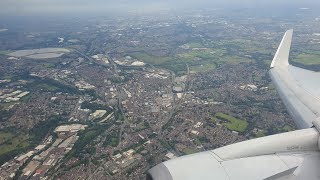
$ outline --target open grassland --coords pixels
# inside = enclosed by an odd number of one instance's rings
[[[50,63],[41,63],[41,66],[47,68],[53,68],[56,66],[54,64]]]
[[[294,129],[294,128],[288,125],[284,125],[286,126],[282,127],[282,131],[289,132],[289,131],[293,131]]]
[[[41,89],[49,91],[55,91],[59,90],[59,88],[55,86],[48,84],[38,84],[36,87],[39,89]]]
[[[12,133],[4,132],[0,132],[0,144],[1,144],[10,139],[14,136]]]
[[[28,137],[29,136],[19,135],[14,137],[8,138],[8,140],[4,142],[0,145],[0,156],[6,153],[17,149],[21,149],[25,148],[29,146]]]
[[[239,119],[229,115],[220,112],[215,114],[215,117],[224,121],[226,121],[226,123],[222,123],[230,130],[240,132],[245,132],[248,126],[248,122],[244,120]]]
[[[0,50],[0,55],[5,55],[10,53],[12,51],[4,50]]]
[[[227,63],[233,64],[244,63],[248,63],[254,61],[245,55],[248,53],[252,53],[263,50],[263,48],[257,45],[257,42],[252,42],[251,40],[239,39],[235,40],[212,41],[196,42],[191,42],[185,45],[186,48],[184,52],[180,52],[171,56],[157,56],[151,55],[144,51],[129,53],[128,55],[133,57],[146,63],[156,66],[160,68],[164,68],[172,71],[179,75],[185,74],[187,69],[187,64],[192,72],[204,72],[209,71],[215,69],[217,65]]]
[[[266,132],[262,130],[260,132],[259,130],[256,134],[255,132],[255,137],[257,138],[266,136]]]
[[[216,68],[216,66],[213,62],[212,64],[207,64],[201,65],[203,64],[199,65],[192,65],[190,68],[191,71],[194,72],[205,72],[210,71]]]
[[[203,44],[200,42],[194,42],[186,44],[190,47],[188,48],[199,48],[203,47]]]
[[[146,63],[148,63],[158,67],[167,69],[172,71],[178,74],[182,74],[186,73],[187,69],[187,65],[189,65],[191,71],[196,72],[204,72],[212,70],[216,68],[217,64],[226,63],[235,64],[245,62],[251,62],[250,59],[238,56],[234,56],[224,55],[225,51],[220,49],[221,50],[207,50],[201,51],[197,50],[195,51],[193,50],[189,52],[178,54],[173,57],[163,57],[153,56],[146,53],[142,53],[142,52],[130,54],[133,57]]]
[[[246,58],[238,56],[225,56],[221,58],[219,62],[221,63],[222,62],[233,64],[241,63],[245,62],[243,63],[248,63],[252,61],[251,59]]]
[[[13,157],[17,154],[18,154],[25,151],[29,146],[30,148],[30,143],[29,136],[25,134],[16,134],[8,132],[0,131],[0,138],[4,138],[5,139],[1,139],[0,148],[0,164],[1,164],[7,161]]]
[[[320,52],[314,52],[310,53],[303,53],[298,55],[294,58],[293,59],[294,62],[300,63],[306,65],[320,65]]]
[[[185,53],[180,54],[176,55],[180,58],[190,60],[199,60],[214,59],[212,60],[218,59],[223,56],[226,52],[225,50],[221,49],[210,49],[204,48],[206,49],[201,49],[197,48],[196,50],[195,48],[190,51]]]
[[[209,121],[211,123],[216,124],[219,120],[215,117],[211,117]]]
[[[182,150],[185,155],[196,153],[197,151],[193,149],[189,148],[186,148]]]
[[[148,54],[144,52],[137,52],[129,54],[131,56],[137,59],[146,62],[144,63],[154,64],[152,65],[157,65],[162,64],[169,61],[173,60],[175,59],[171,57],[167,57],[153,56]]]
[[[248,53],[254,52],[267,53],[274,53],[274,49],[267,48],[265,47],[265,43],[262,43],[259,41],[254,40],[250,39],[224,39],[222,40],[205,40],[202,42],[193,42],[186,44],[188,45],[190,49],[195,48],[201,48],[220,49],[233,49],[238,51],[242,51]]]

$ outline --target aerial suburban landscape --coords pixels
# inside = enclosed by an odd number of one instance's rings
[[[40,17],[36,20],[27,20],[16,18],[0,18],[0,179],[145,179],[146,171],[157,164],[180,156],[213,149],[233,143],[292,130],[296,128],[271,82],[268,72],[270,64],[283,34],[287,29],[294,29],[295,34],[290,58],[291,64],[316,71],[320,71],[320,13],[315,9],[291,7],[286,15],[280,10],[274,9],[271,16],[268,11],[258,13],[253,10],[241,9],[232,10],[220,9],[210,9],[175,13],[164,11],[159,14],[141,14],[137,12],[130,12],[125,15],[110,15],[103,17],[71,17],[51,18]]]

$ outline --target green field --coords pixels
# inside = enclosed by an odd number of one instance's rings
[[[17,149],[21,149],[25,148],[29,146],[28,137],[23,135],[18,135],[20,136],[17,136],[7,140],[6,142],[1,145],[0,146],[0,156],[6,153]]]
[[[20,99],[21,102],[26,102],[31,98],[31,94],[29,94],[25,96]]]
[[[258,131],[255,135],[255,137],[260,138],[258,137],[262,137],[266,135],[265,132],[266,131]]]
[[[219,120],[215,117],[211,117],[209,121],[211,123],[216,124]]]
[[[314,52],[312,53],[304,53],[300,54],[293,59],[294,62],[300,63],[306,65],[320,65],[320,52]]]
[[[250,54],[250,52],[259,52],[263,48],[257,45],[259,43],[252,42],[251,40],[239,39],[234,40],[217,41],[199,42],[192,42],[188,43],[189,49],[170,56],[157,56],[151,55],[143,51],[139,52],[135,52],[126,54],[133,57],[146,63],[151,64],[157,67],[167,69],[174,72],[178,75],[186,74],[186,65],[189,65],[191,72],[206,72],[215,69],[217,65],[227,63],[233,64],[244,63],[252,62],[253,60],[243,55],[247,52]]]
[[[189,148],[186,148],[182,150],[185,155],[196,153],[197,151],[193,149]]]
[[[1,144],[6,141],[10,139],[14,136],[12,133],[4,132],[0,132],[0,144]]]
[[[113,132],[112,134],[108,135],[103,143],[103,146],[106,147],[108,146],[117,147],[119,143],[119,133],[117,132]]]
[[[88,144],[90,144],[94,143],[93,140],[103,133],[105,129],[106,126],[103,125],[99,126],[93,126],[85,129],[85,130],[78,132],[79,138],[74,145],[74,146],[70,152],[66,155],[65,160],[70,158],[73,157],[79,157],[81,154],[86,153],[92,153],[95,151],[94,146],[88,146]]]
[[[185,61],[184,61],[176,57],[165,56],[161,57],[162,56],[156,56],[150,55],[144,52],[137,52],[133,53],[127,54],[135,58],[144,62],[155,66],[161,68],[167,69],[174,72],[178,75],[185,74],[187,70],[186,62],[187,63],[189,62]]]
[[[119,144],[119,138],[112,137],[110,140],[110,141],[109,145],[115,147]]]
[[[18,154],[26,150],[30,145],[29,136],[22,134],[16,135],[12,133],[0,131],[0,137],[1,141],[0,146],[0,164],[1,164],[9,160]]]
[[[248,126],[248,122],[244,120],[239,119],[229,115],[220,112],[215,114],[215,117],[222,120],[227,121],[226,123],[222,123],[230,130],[240,132],[245,132]]]
[[[18,104],[16,103],[20,103],[18,102],[8,102],[6,103],[0,103],[0,111],[1,109],[1,108],[6,109],[13,105]],[[25,96],[20,99],[20,102],[25,102],[27,102],[31,97],[31,95],[29,94]],[[1,132],[0,134],[0,143],[1,141]]]
[[[14,76],[10,74],[4,74],[4,76],[0,78],[3,79],[11,80]]]
[[[192,50],[188,52],[176,55],[179,57],[183,59],[192,60],[197,59],[195,58],[206,59],[217,59],[222,56],[226,53],[226,51],[222,49],[208,49],[204,50]]]
[[[294,129],[294,128],[288,125],[284,125],[286,126],[282,127],[282,130],[286,132],[293,131]]]
[[[57,91],[60,89],[58,87],[48,84],[38,84],[36,87],[39,89],[50,91]]]
[[[50,63],[41,63],[41,66],[47,68],[53,68],[56,66],[54,64]]]
[[[217,67],[216,66],[215,64],[205,64],[203,65],[195,65],[190,67],[190,71],[197,72],[206,72],[212,70],[213,70]]]
[[[250,52],[270,53],[274,53],[273,50],[269,49],[268,49],[265,47],[264,47],[263,43],[257,41],[253,41],[248,39],[233,39],[229,40],[223,40],[216,42],[215,43],[216,46],[223,47],[232,47],[240,49],[238,50],[240,51],[247,52],[251,53]]]
[[[160,68],[164,68],[172,71],[179,75],[185,74],[187,70],[187,63],[189,66],[191,71],[196,72],[206,72],[215,69],[217,64],[226,63],[235,64],[243,62],[251,62],[252,60],[245,58],[237,56],[232,56],[224,55],[225,51],[221,49],[212,50],[211,48],[207,50],[201,51],[197,50],[193,50],[189,52],[178,54],[173,57],[167,56],[169,57],[163,57],[153,56],[142,52],[130,54],[130,56],[142,61],[156,66]]]
[[[154,56],[148,54],[144,52],[136,52],[134,53],[130,53],[129,55],[139,60],[142,60],[143,62],[155,65],[157,65],[170,61],[171,61],[175,58],[170,57],[166,57]]]
[[[198,42],[194,42],[186,44],[190,47],[188,48],[199,48],[203,47],[202,43]]]
[[[209,53],[205,51],[199,51],[195,53],[194,52],[180,55],[181,57],[186,58],[183,60],[188,60],[189,64],[194,65],[198,65],[208,66],[213,65],[214,68],[216,64],[230,63],[228,64],[236,64],[246,62],[244,63],[252,62],[252,60],[248,58],[234,55],[227,55],[225,50],[221,49],[216,49],[218,50],[212,51]],[[199,60],[196,59],[198,58]]]
[[[5,55],[10,53],[12,51],[5,50],[1,51],[0,49],[0,54]]]
[[[231,64],[246,63],[252,62],[252,60],[251,59],[238,56],[225,56],[221,58],[220,61],[221,62],[229,63]]]

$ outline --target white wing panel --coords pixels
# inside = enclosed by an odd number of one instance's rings
[[[223,167],[225,168],[229,176],[230,180],[240,180],[238,179],[252,180],[263,179],[287,170],[289,169],[286,165],[278,156],[274,155],[263,155],[265,156],[260,156],[245,158],[222,162]],[[246,173],[243,172],[246,171]]]
[[[217,161],[211,153],[207,151],[208,152],[204,152],[180,157],[163,163],[168,169],[169,170],[172,177],[172,179],[191,180],[199,179],[204,180],[213,180],[211,179],[227,180],[228,178],[227,174],[222,166],[219,161]],[[213,172],[214,169],[214,174]]]
[[[297,84],[319,101],[320,97],[320,72],[316,72],[300,68],[293,66],[290,65],[289,68],[289,72],[294,78],[297,82]]]

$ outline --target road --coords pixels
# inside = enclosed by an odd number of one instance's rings
[[[182,95],[181,99],[177,100],[175,98],[173,99],[172,108],[168,116],[166,116],[164,121],[165,123],[160,128],[158,132],[158,137],[156,138],[160,141],[165,141],[166,143],[166,139],[165,139],[163,134],[162,127],[171,120],[172,120],[174,113],[180,108],[181,104],[184,100],[185,98],[185,94],[187,93],[183,93],[183,97]],[[186,85],[190,84],[189,82],[188,84],[190,74],[190,70],[188,64],[186,64],[187,68],[187,77],[186,79],[184,92],[186,92],[191,88]],[[178,151],[176,151],[173,147],[172,149],[171,145],[169,150],[176,155],[181,156],[182,154]],[[170,71],[172,78],[172,85],[171,89],[173,89],[175,78],[175,73],[172,71]]]

